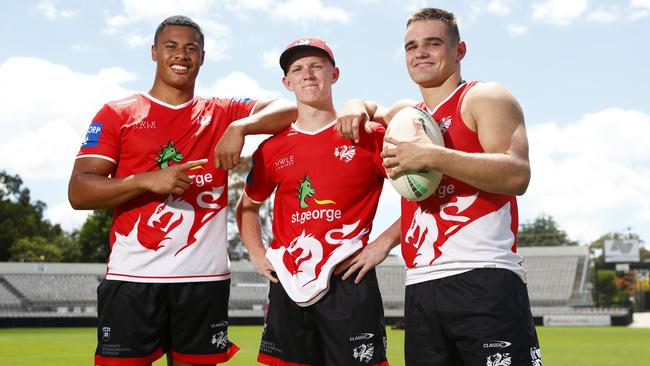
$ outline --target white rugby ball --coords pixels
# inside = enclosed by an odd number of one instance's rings
[[[445,145],[443,137],[438,125],[428,113],[423,110],[416,107],[408,107],[397,112],[390,122],[386,130],[386,135],[401,139],[412,138],[416,133],[416,127],[415,122],[421,124],[430,140],[435,144],[441,146]],[[420,201],[425,199],[431,195],[437,188],[442,178],[442,174],[433,169],[428,168],[415,172],[403,172],[394,179],[388,179],[396,191],[403,197],[412,201]],[[384,146],[391,145],[384,142]]]

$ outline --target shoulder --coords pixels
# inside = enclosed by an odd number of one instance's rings
[[[506,87],[496,82],[476,82],[466,93],[465,98],[465,102],[469,104],[476,103],[481,104],[485,103],[502,102],[509,103],[516,102],[516,99]]]

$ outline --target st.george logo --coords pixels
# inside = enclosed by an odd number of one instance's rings
[[[313,198],[314,202],[319,205],[332,204],[337,204],[333,201],[328,199],[323,200],[319,200],[314,197],[316,191],[314,187],[312,186],[312,182],[306,174],[301,182],[300,182],[296,192],[298,192],[296,196],[299,200],[299,208],[305,208],[309,207],[309,203],[305,200],[308,198]]]

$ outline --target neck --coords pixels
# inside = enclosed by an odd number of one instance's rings
[[[329,101],[320,105],[309,105],[298,102],[298,118],[295,123],[300,129],[307,131],[317,131],[333,121],[337,116],[332,100]]]
[[[194,98],[194,84],[190,87],[182,89],[175,88],[171,86],[155,81],[152,87],[149,92],[151,96],[161,101],[174,106],[182,104],[187,102]]]
[[[445,99],[459,86],[462,81],[462,78],[459,71],[452,74],[441,83],[438,85],[423,87],[425,86],[420,86],[421,94],[427,106],[433,108]]]

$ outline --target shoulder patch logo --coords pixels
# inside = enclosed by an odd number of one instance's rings
[[[340,146],[335,148],[334,153],[334,155],[340,159],[340,160],[345,162],[348,163],[354,158],[356,154],[356,150],[355,146],[351,145],[342,145]]]
[[[179,152],[175,146],[174,146],[172,141],[170,140],[166,146],[161,146],[161,152],[157,153],[158,157],[154,159],[159,165],[160,169],[164,169],[169,167],[171,161],[177,162],[177,163],[181,161],[183,157],[183,154]]]
[[[93,147],[98,145],[102,130],[103,126],[103,123],[92,122],[89,127],[86,134],[84,141],[82,143],[81,148]]]

